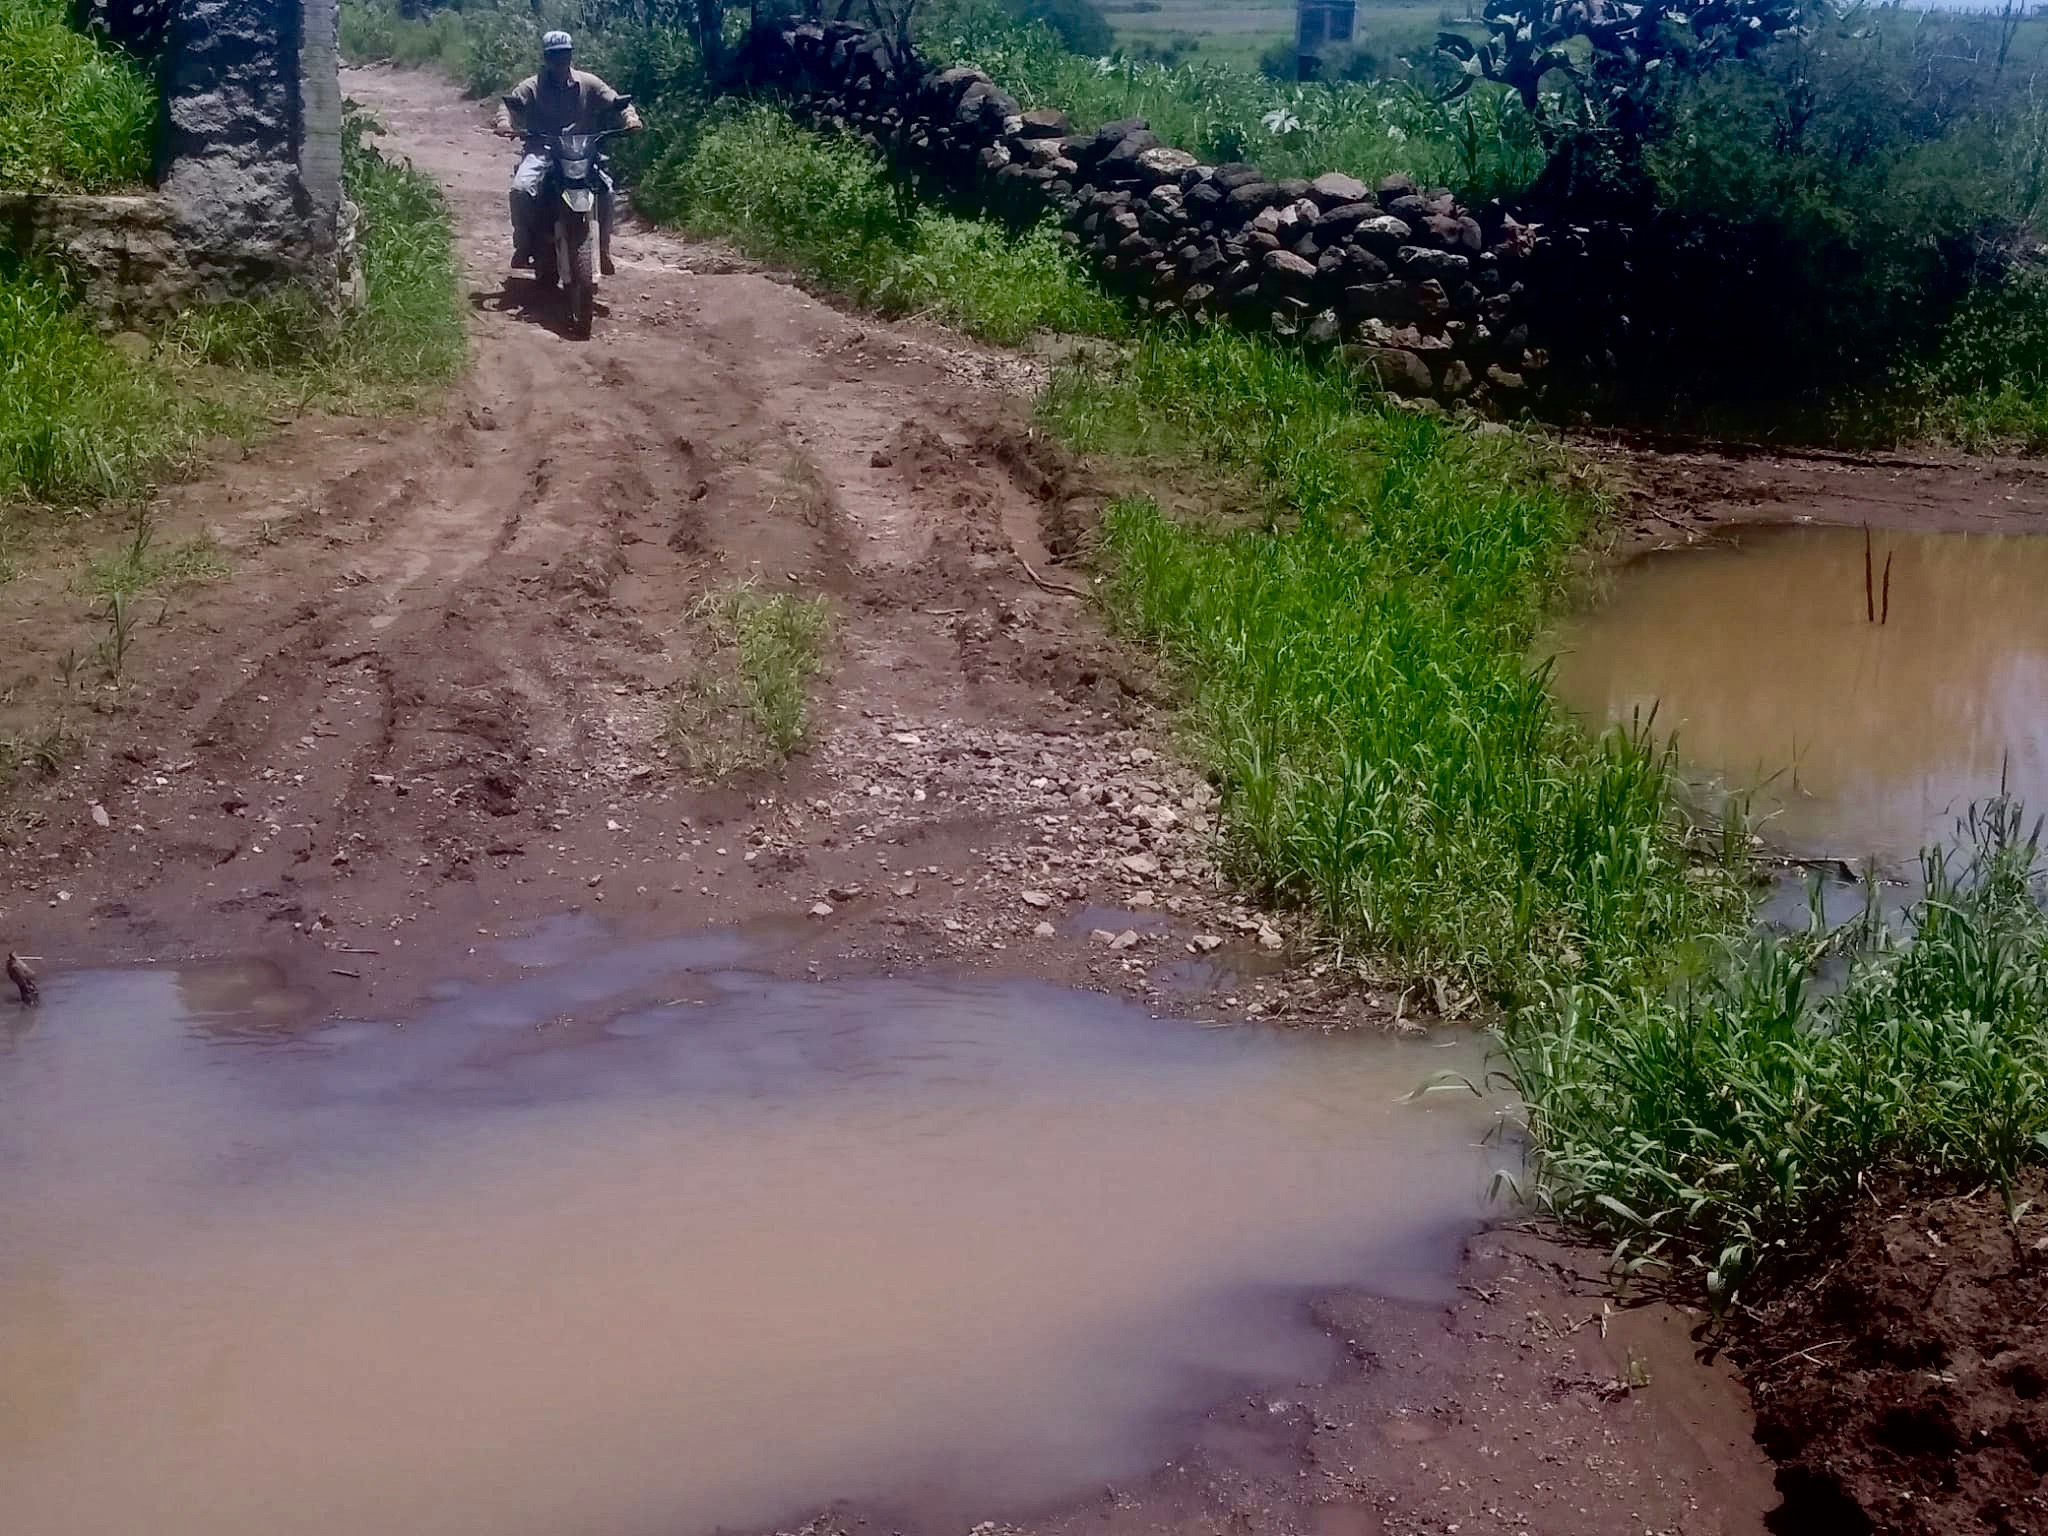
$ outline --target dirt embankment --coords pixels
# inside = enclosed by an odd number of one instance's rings
[[[1690,543],[1747,524],[1802,523],[1925,531],[2016,533],[2048,531],[2048,464],[2025,460],[1753,449],[1727,445],[1655,444],[1635,438],[1591,437],[1579,444],[1603,460],[1624,503],[1623,554]]]
[[[0,941],[57,968],[127,959],[264,954],[340,1010],[399,1013],[430,985],[488,966],[492,938],[569,908],[595,910],[627,934],[739,922],[781,935],[776,967],[797,976],[947,965],[1051,976],[1227,1016],[1387,1022],[1394,998],[1323,993],[1285,962],[1286,922],[1236,900],[1208,863],[1209,788],[1159,754],[1147,669],[1102,631],[1056,558],[1091,511],[1086,479],[1033,438],[1025,409],[1036,366],[938,333],[846,316],[718,252],[648,230],[625,231],[595,344],[565,340],[522,279],[501,278],[504,158],[471,105],[426,77],[369,70],[347,81],[407,155],[449,189],[473,275],[477,368],[446,408],[412,422],[301,421],[265,449],[166,494],[153,512],[162,545],[209,532],[233,563],[230,578],[172,595],[137,626],[118,688],[76,666],[100,637],[75,587],[76,553],[37,560],[0,592],[0,730],[67,717],[87,730],[82,762],[5,813]],[[1191,1422],[1188,1455],[1145,1484],[1033,1520],[1030,1529],[1370,1532],[1755,1533],[1775,1500],[1739,1388],[1695,1359],[1678,1311],[1612,1306],[1592,1261],[1500,1233],[1477,1240],[1457,1306],[1427,1311],[1339,1296],[1321,1314],[1357,1364],[1336,1381],[1225,1404]],[[705,788],[676,771],[668,704],[699,635],[698,596],[741,580],[829,595],[840,618],[814,746],[783,776]],[[875,1529],[884,1511],[833,1511],[816,1529]]]

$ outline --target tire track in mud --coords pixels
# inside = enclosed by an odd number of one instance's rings
[[[470,104],[425,78],[369,70],[346,83],[391,129],[392,145],[445,187],[470,269],[475,366],[443,408],[410,421],[301,421],[273,444],[162,496],[154,512],[165,539],[207,530],[232,554],[232,579],[174,599],[176,617],[141,637],[131,677],[96,701],[88,763],[13,831],[28,862],[47,872],[21,893],[40,905],[61,888],[149,946],[269,942],[272,930],[194,921],[266,910],[336,925],[410,920],[436,903],[433,872],[470,877],[491,863],[515,885],[542,885],[512,851],[545,843],[560,867],[598,862],[624,812],[655,797],[668,817],[721,816],[764,798],[760,788],[698,792],[678,783],[662,749],[666,699],[693,646],[692,607],[706,590],[740,581],[830,593],[843,615],[825,721],[901,708],[1072,727],[1076,709],[1045,691],[1013,636],[1037,632],[1037,651],[1101,643],[1072,602],[1027,592],[1009,556],[1004,529],[1034,526],[1037,507],[975,442],[1014,409],[1000,386],[1032,378],[1031,366],[945,337],[843,316],[794,288],[654,230],[625,230],[594,343],[566,340],[521,275],[501,275],[504,156]],[[42,593],[48,630],[0,656],[23,679],[46,679],[81,620]],[[137,841],[118,850],[78,825],[80,797],[117,815]],[[51,702],[37,680],[16,701],[26,711]]]

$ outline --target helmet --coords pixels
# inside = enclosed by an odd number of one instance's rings
[[[547,32],[542,39],[541,46],[543,53],[568,52],[573,51],[573,40],[566,31],[555,30]]]

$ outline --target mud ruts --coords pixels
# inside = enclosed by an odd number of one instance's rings
[[[848,22],[805,22],[756,32],[747,49],[754,83],[781,92],[800,121],[857,135],[901,167],[936,177],[945,195],[1016,219],[1056,214],[1105,281],[1155,316],[1184,316],[1196,324],[1224,321],[1343,352],[1391,391],[1416,398],[1514,400],[1532,387],[1548,360],[1529,338],[1524,264],[1537,246],[1536,229],[1499,210],[1470,211],[1443,189],[1425,189],[1398,175],[1372,187],[1335,171],[1311,180],[1273,180],[1251,164],[1208,165],[1162,141],[1138,118],[1077,135],[1061,110],[1028,111],[978,69],[898,62],[881,34]]]

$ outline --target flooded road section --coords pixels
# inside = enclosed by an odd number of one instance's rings
[[[1497,1151],[1479,1144],[1489,1112],[1468,1094],[1400,1098],[1437,1073],[1477,1067],[1472,1049],[1201,1027],[1042,985],[772,983],[732,972],[723,940],[609,948],[553,936],[522,950],[526,979],[489,989],[448,988],[427,1015],[404,1022],[317,1022],[263,967],[57,975],[40,1009],[0,1012],[0,1500],[9,1536],[351,1536],[398,1530],[413,1536],[647,1536],[766,1525],[845,1497],[960,1523],[1086,1493],[1154,1466],[1183,1443],[1194,1413],[1238,1390],[1320,1374],[1334,1363],[1305,1306],[1315,1289],[1348,1284],[1423,1301],[1442,1299]]]
[[[1754,791],[1752,812],[1770,843],[1795,854],[1909,860],[1925,843],[1952,841],[1956,817],[2005,783],[2036,812],[2048,805],[2048,539],[2020,535],[1876,533],[1871,539],[1867,601],[1865,535],[1861,529],[1810,527],[1745,530],[1734,543],[1647,555],[1621,570],[1610,598],[1557,637],[1556,689],[1568,704],[1595,723],[1622,723],[1655,707],[1657,732],[1675,735],[1683,762],[1713,786]]]

